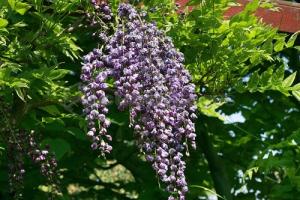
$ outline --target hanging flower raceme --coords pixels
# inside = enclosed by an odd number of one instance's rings
[[[24,163],[26,155],[30,157],[32,162],[36,164],[40,167],[40,172],[46,179],[48,185],[51,186],[51,192],[48,193],[48,200],[56,199],[59,192],[60,192],[59,181],[59,174],[57,167],[57,162],[55,156],[49,152],[49,148],[48,144],[46,149],[42,149],[36,139],[34,131],[32,129],[29,134],[29,132],[23,129],[18,129],[11,117],[12,107],[7,104],[0,98],[0,113],[2,117],[0,120],[1,129],[0,134],[1,138],[7,142],[7,152],[8,164],[9,194],[11,198],[17,200],[24,199],[23,195],[24,183],[24,176],[26,172],[25,165]]]
[[[183,152],[187,146],[187,140],[195,149],[195,129],[193,121],[196,116],[194,103],[196,98],[194,85],[190,83],[191,77],[182,64],[184,60],[183,54],[177,51],[169,38],[152,23],[147,23],[139,13],[130,4],[120,4],[118,14],[121,21],[105,48],[106,55],[90,53],[85,57],[85,62],[82,69],[82,79],[85,84],[83,88],[83,103],[89,124],[90,131],[87,133],[94,139],[93,147],[99,148],[103,154],[107,152],[104,147],[109,146],[109,152],[111,148],[106,142],[108,138],[105,121],[107,99],[105,95],[105,80],[109,75],[115,79],[116,90],[115,95],[121,99],[119,106],[120,110],[130,109],[130,124],[134,129],[139,147],[143,151],[162,182],[167,185],[167,191],[171,193],[169,199],[184,199],[185,194],[188,190],[184,174],[185,164],[183,157]],[[100,124],[100,129],[95,128],[96,123]],[[100,97],[94,94],[101,91]],[[106,104],[102,104],[104,98]],[[101,80],[96,79],[100,76]]]
[[[107,133],[107,129],[110,125],[110,121],[106,117],[108,110],[107,106],[108,102],[108,98],[106,96],[105,90],[108,86],[105,82],[107,78],[111,73],[110,69],[105,68],[104,63],[102,60],[103,55],[100,49],[95,49],[84,57],[84,63],[82,69],[82,73],[81,78],[84,84],[82,90],[84,94],[82,98],[82,103],[84,107],[84,113],[86,114],[86,118],[88,122],[88,126],[89,130],[87,134],[93,141],[91,147],[94,149],[100,149],[102,154],[110,153],[112,147],[106,142],[112,140],[111,136]]]
[[[99,38],[102,42],[107,42],[108,40],[108,33],[111,27],[110,26],[113,19],[113,15],[111,10],[109,6],[105,3],[100,1],[94,0],[91,1],[92,3],[95,11],[86,13],[87,19],[88,23],[89,21],[90,26],[94,28],[93,36],[95,36]]]

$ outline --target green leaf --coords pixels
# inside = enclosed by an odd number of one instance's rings
[[[216,196],[221,199],[225,200],[227,199],[218,194],[214,191],[210,189],[200,185],[192,185],[189,187],[200,188],[206,191],[207,191],[212,194]]]
[[[273,73],[273,69],[271,67],[269,68],[261,74],[260,83],[260,84],[263,88],[261,89],[266,89],[270,84]]]
[[[49,76],[48,74],[48,78],[51,80],[54,80],[62,78],[67,74],[70,73],[70,70],[62,69],[58,69],[50,71]]]
[[[31,7],[29,4],[25,3],[17,2],[16,5],[15,9],[16,11],[17,12],[22,15],[24,15]]]
[[[224,116],[223,116],[215,110],[225,103],[226,102],[215,102],[211,99],[206,98],[204,97],[200,97],[197,104],[199,110],[205,115],[207,116],[214,117],[218,118],[223,121],[225,120]]]
[[[12,9],[13,10],[22,15],[24,15],[31,7],[32,6],[26,3],[21,2],[18,0],[8,0],[8,2],[10,6]]]
[[[274,3],[266,2],[262,2],[260,6],[261,8],[270,9],[274,8]]]
[[[84,131],[78,128],[74,127],[68,127],[68,128],[67,132],[74,136],[78,139],[83,140],[87,140],[87,137]]]
[[[236,92],[243,93],[246,91],[247,91],[247,89],[245,85],[243,83],[241,79],[240,81],[238,81],[235,85],[235,89],[238,91]]]
[[[300,90],[298,91],[292,91],[292,94],[296,97],[299,102],[300,100]]]
[[[295,41],[296,40],[298,35],[300,32],[299,31],[295,33],[291,36],[286,44],[286,47],[290,48],[291,47],[294,45]]]
[[[252,92],[255,91],[256,87],[257,88],[259,81],[259,77],[260,79],[258,72],[259,71],[255,71],[251,76],[249,81],[247,87],[251,93]]]
[[[59,118],[49,117],[42,117],[42,122],[46,124],[53,123],[55,122],[59,123],[59,124],[64,126],[65,124],[63,120]]]
[[[275,72],[272,77],[272,83],[275,83],[281,85],[282,82],[284,78],[284,70],[285,72],[284,67],[284,65],[281,65]]]
[[[252,137],[248,135],[246,136],[244,136],[240,138],[240,139],[235,142],[235,145],[240,146],[245,145],[246,144],[252,140]]]
[[[69,143],[62,139],[45,139],[43,142],[44,146],[46,144],[50,145],[50,151],[54,151],[55,155],[57,159],[58,160],[59,160],[67,153],[71,152],[71,147]]]
[[[56,115],[60,114],[60,112],[55,105],[51,105],[47,106],[41,107],[39,109],[43,110],[50,114],[51,115]]]
[[[300,83],[297,84],[292,87],[292,90],[295,91],[299,90],[300,92]]]
[[[10,85],[9,83],[10,87],[14,88],[16,93],[21,100],[25,102],[25,95],[23,90],[21,89],[24,88],[28,88],[28,81],[25,79],[15,79],[15,81],[13,81]]]
[[[16,2],[15,0],[8,0],[8,2],[11,8],[14,10]]]
[[[275,42],[274,49],[276,52],[282,51],[284,47],[285,43],[286,42],[282,39],[283,40],[278,40]]]
[[[290,75],[285,79],[284,80],[282,84],[282,85],[284,88],[289,87],[293,84],[294,81],[296,76],[296,72],[294,72],[294,73]]]
[[[13,23],[13,27],[22,28],[20,27],[25,27],[28,25],[26,23],[22,21],[23,22],[18,22],[14,24]]]
[[[23,92],[21,88],[15,88],[15,91],[17,95],[21,100],[25,102],[25,97]]]
[[[250,2],[246,5],[246,6],[244,10],[248,12],[253,12],[257,10],[259,6],[259,0],[254,0]]]
[[[14,88],[28,88],[28,80],[24,79],[17,79],[11,83],[10,86]]]
[[[3,28],[7,26],[8,25],[8,21],[6,19],[0,18],[0,28]]]

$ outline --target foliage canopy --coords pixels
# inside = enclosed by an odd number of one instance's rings
[[[300,131],[300,110],[299,104],[300,96],[299,69],[299,46],[295,46],[297,42],[297,33],[288,36],[264,24],[252,14],[261,4],[256,0],[249,3],[244,11],[230,19],[223,19],[223,12],[234,2],[222,0],[213,1],[191,0],[188,5],[193,5],[193,9],[180,8],[179,12],[172,0],[130,1],[148,13],[147,19],[154,22],[172,38],[176,46],[185,56],[185,65],[192,75],[198,92],[197,150],[191,152],[187,159],[188,167],[186,172],[190,190],[186,199],[194,199],[198,197],[217,196],[221,199],[297,199],[300,193],[299,155]],[[132,131],[129,127],[128,113],[119,112],[114,102],[110,105],[112,125],[109,130],[113,135],[113,152],[105,160],[90,149],[90,143],[86,137],[86,123],[82,114],[80,102],[79,81],[81,56],[90,51],[98,42],[92,35],[95,30],[89,26],[86,20],[86,13],[94,10],[87,0],[48,1],[44,0],[5,0],[0,2],[0,75],[1,127],[8,126],[37,131],[42,147],[49,144],[58,161],[61,191],[57,199],[166,199],[167,195],[160,187],[154,172],[137,149]],[[45,199],[49,189],[35,164],[25,160],[27,170],[24,186],[24,199]],[[7,167],[7,142],[5,132],[2,130],[0,141],[0,198],[9,199]],[[115,12],[119,1],[111,0],[110,4]],[[11,108],[8,113],[4,111],[3,103]]]

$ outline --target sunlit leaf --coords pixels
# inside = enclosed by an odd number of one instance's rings
[[[8,21],[6,19],[0,18],[0,28],[3,28],[7,26],[8,25]]]
[[[62,139],[56,138],[58,139],[45,139],[43,142],[43,144],[48,144],[50,146],[50,150],[54,152],[56,157],[58,161],[59,160],[66,154],[71,152],[71,148],[70,144],[66,141]]]
[[[290,75],[285,79],[284,78],[283,84],[282,82],[283,87],[290,87],[293,83],[295,79],[297,73],[295,71],[294,73]]]

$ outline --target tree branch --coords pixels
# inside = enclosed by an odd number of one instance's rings
[[[214,184],[215,189],[217,193],[225,199],[228,200],[232,200],[231,188],[231,184],[229,180],[225,165],[224,164],[221,159],[217,154],[215,150],[207,132],[206,124],[203,124],[203,119],[201,123],[198,119],[196,125],[198,130],[200,130],[199,139],[200,147],[203,152],[208,163]]]

